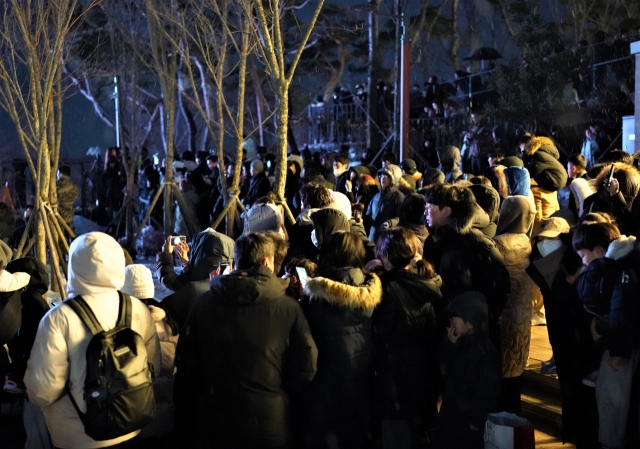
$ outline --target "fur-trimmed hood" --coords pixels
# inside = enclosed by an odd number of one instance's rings
[[[374,274],[364,274],[361,270],[351,269],[350,272],[357,270],[363,277],[361,285],[351,285],[333,280],[323,277],[317,277],[308,281],[308,283],[303,293],[311,301],[325,301],[331,305],[341,307],[352,309],[367,309],[372,310],[381,302],[382,296],[382,285],[378,276]]]
[[[527,156],[531,156],[538,151],[542,151],[547,153],[554,157],[555,159],[559,159],[560,155],[558,150],[553,140],[547,137],[541,136],[539,137],[535,137],[529,141],[525,147],[524,151]]]
[[[636,237],[630,236],[621,235],[620,237],[610,243],[606,252],[605,257],[612,259],[619,259],[625,256],[631,252],[634,248],[636,244]]]

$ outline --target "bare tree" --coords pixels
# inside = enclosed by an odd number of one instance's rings
[[[62,103],[64,91],[62,75],[62,62],[65,57],[65,42],[70,30],[82,17],[85,11],[93,7],[98,1],[90,2],[83,10],[77,0],[36,0],[28,2],[17,0],[8,0],[4,5],[2,21],[0,27],[0,105],[9,115],[15,125],[20,143],[35,183],[36,203],[34,213],[39,218],[30,220],[18,248],[18,256],[22,252],[31,226],[36,226],[35,239],[36,255],[45,264],[48,247],[57,282],[62,285],[60,265],[61,251],[58,241],[66,243],[62,228],[67,226],[57,213],[57,200],[55,188],[55,174],[59,158],[62,120]]]
[[[289,89],[301,56],[308,42],[325,0],[318,0],[313,14],[290,60],[285,50],[285,31],[281,27],[281,21],[284,14],[291,13],[292,6],[285,1],[277,0],[253,0],[247,3],[246,16],[251,18],[251,30],[258,44],[258,53],[273,84],[277,102],[276,118],[277,122],[276,175],[274,190],[280,201],[284,201],[284,193],[287,170],[287,154],[289,118]]]

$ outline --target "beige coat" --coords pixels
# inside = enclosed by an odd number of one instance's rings
[[[494,238],[497,247],[504,259],[505,265],[509,272],[511,280],[511,291],[500,320],[502,343],[501,349],[503,378],[520,376],[524,370],[527,362],[529,352],[531,333],[532,303],[531,301],[532,281],[525,271],[529,264],[529,258],[531,251],[530,241],[525,233],[533,220],[533,214],[525,197],[519,196],[505,198],[498,221],[498,235]]]
[[[531,186],[536,208],[536,212],[532,234],[530,235],[536,235],[538,224],[543,220],[550,217],[554,213],[560,209],[558,198],[557,191],[552,192],[543,189],[538,186],[532,178],[531,180]]]

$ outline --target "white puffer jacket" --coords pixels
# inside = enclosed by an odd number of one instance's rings
[[[92,335],[69,305],[62,303],[47,313],[40,323],[24,379],[30,400],[43,409],[46,421],[54,446],[67,449],[85,449],[105,447],[115,445],[135,437],[139,430],[112,440],[96,441],[85,434],[83,425],[64,389],[66,384],[83,413],[87,409],[83,397],[86,369],[86,351]],[[68,297],[82,296],[91,308],[104,330],[112,329],[116,324],[119,308],[119,296],[117,290],[124,285],[124,254],[118,243],[106,234],[95,232],[79,236],[70,246]],[[159,344],[153,320],[146,306],[137,299],[132,298],[132,329],[141,335],[146,344],[147,355],[156,372],[160,372],[161,360]]]

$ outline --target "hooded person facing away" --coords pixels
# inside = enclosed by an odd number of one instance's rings
[[[233,259],[233,240],[229,237],[210,228],[208,228],[193,236],[190,247],[185,244],[174,246],[169,238],[163,247],[163,251],[156,255],[156,273],[162,285],[173,291],[177,291],[188,283],[201,280],[208,279],[209,273],[215,269],[219,263],[231,263]],[[183,268],[181,274],[175,274],[174,267],[173,253],[174,249],[183,263]]]
[[[520,378],[526,366],[528,358],[531,334],[531,320],[533,313],[531,297],[532,281],[525,271],[528,266],[531,249],[530,239],[527,235],[535,217],[535,213],[526,197],[517,195],[505,199],[501,208],[498,220],[498,225],[494,241],[503,257],[511,279],[511,290],[500,321],[502,340],[501,352],[502,356],[503,389],[502,402],[505,410],[515,414],[520,414]]]
[[[156,263],[157,275],[163,285],[175,292],[162,300],[162,306],[179,326],[183,325],[192,304],[198,296],[208,290],[210,273],[216,270],[221,263],[228,264],[233,263],[233,240],[225,235],[216,231],[209,227],[195,236],[192,241],[192,247],[190,251],[185,242],[174,248],[184,262],[186,256],[186,263],[181,274],[175,274],[173,267],[173,247],[170,236],[163,246],[163,251],[157,255]],[[187,256],[189,251],[191,258]]]
[[[283,285],[273,273],[275,250],[273,242],[262,234],[248,233],[239,237],[235,244],[236,270],[228,275],[215,276],[210,282],[210,290],[198,298],[192,307],[178,343],[176,360],[177,370],[174,397],[176,405],[176,422],[184,447],[211,447],[249,449],[292,447],[292,418],[290,408],[290,396],[300,392],[313,378],[316,372],[317,349],[300,305],[285,294]]]
[[[87,366],[86,351],[92,336],[88,329],[70,306],[64,302],[48,312],[40,323],[25,375],[25,381],[30,401],[42,408],[54,446],[67,449],[80,449],[110,447],[130,440],[138,434],[139,430],[111,440],[95,441],[85,433],[83,424],[65,390],[67,386],[81,410],[85,410],[84,387]],[[120,301],[118,290],[124,285],[124,254],[119,244],[109,235],[99,232],[92,232],[78,237],[71,243],[69,256],[67,293],[70,298],[81,296],[90,308],[103,329],[110,330],[114,328],[118,320]],[[161,365],[159,344],[153,320],[146,306],[139,300],[131,298],[132,313],[131,329],[140,335],[145,343],[148,360],[157,372]]]

